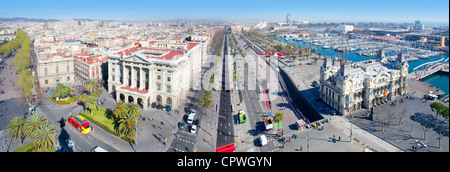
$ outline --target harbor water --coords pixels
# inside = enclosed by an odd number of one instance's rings
[[[333,57],[346,58],[351,61],[356,62],[364,61],[372,59],[376,59],[376,56],[363,56],[359,55],[354,52],[350,52],[346,53],[337,52],[333,49],[329,49],[319,48],[319,46],[315,46],[307,42],[290,39],[288,39],[281,37],[276,37],[280,42],[292,45],[301,46],[302,48],[309,47],[317,52],[322,52],[323,56],[329,56]],[[442,97],[449,94],[449,73],[437,73],[425,78],[422,81],[432,85],[441,89],[445,93]],[[449,58],[449,53],[439,55],[435,56],[432,56],[428,58],[420,58],[417,60],[409,61],[409,73],[414,72],[413,69],[425,63],[430,62],[436,61],[445,58],[441,62],[442,64],[444,60]],[[421,67],[414,71],[425,69]],[[447,61],[443,63],[449,63],[448,59]]]

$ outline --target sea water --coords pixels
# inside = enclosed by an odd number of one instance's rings
[[[333,49],[329,49],[317,48],[320,46],[315,46],[309,43],[306,43],[302,41],[288,40],[281,37],[277,37],[280,42],[298,46],[299,44],[303,48],[308,47],[312,47],[317,53],[322,52],[323,56],[327,56],[344,58],[344,57],[351,61],[356,62],[364,61],[372,59],[376,59],[376,56],[370,56],[368,57],[359,55],[354,52],[344,53],[337,52]],[[425,78],[422,81],[432,85],[439,88],[446,93],[440,97],[445,96],[449,94],[449,77],[448,73],[444,74],[445,73],[437,73]],[[444,58],[444,60],[449,58],[449,53],[445,53],[447,54],[443,54],[426,58],[420,58],[414,61],[409,61],[409,73],[414,72],[413,69],[420,65],[428,62],[440,60],[440,59]],[[449,63],[448,59],[445,63]],[[415,70],[421,70],[422,68]]]

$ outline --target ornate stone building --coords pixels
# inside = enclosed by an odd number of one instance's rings
[[[59,82],[65,85],[70,85],[74,83],[74,73],[73,56],[69,53],[60,52],[62,53],[39,53],[37,60],[37,74],[39,82],[41,88],[56,87]]]
[[[337,111],[340,115],[345,115],[362,108],[370,108],[375,105],[392,100],[395,96],[406,94],[408,69],[409,65],[401,52],[393,65],[385,60],[383,51],[381,49],[377,59],[354,63],[355,62],[343,62],[338,65],[338,61],[326,58],[320,69],[320,99]]]
[[[187,92],[191,86],[194,74],[200,73],[202,56],[206,55],[205,43],[193,42],[180,43],[172,49],[164,48],[152,48],[134,47],[118,52],[116,56],[108,56],[108,93],[114,92],[116,96],[116,101],[132,102],[136,103],[144,109],[146,109],[152,105],[157,105],[177,107],[186,97]]]

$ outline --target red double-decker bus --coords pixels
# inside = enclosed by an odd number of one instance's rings
[[[216,148],[215,152],[235,152],[235,148],[234,143],[232,144],[226,145],[222,147]]]
[[[78,116],[76,116],[72,114],[68,116],[68,122],[78,130],[85,135],[89,134],[92,128],[85,118],[80,115]]]

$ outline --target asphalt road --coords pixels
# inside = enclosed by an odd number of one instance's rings
[[[68,123],[67,119],[70,112],[77,109],[82,109],[78,105],[63,107],[51,104],[47,101],[42,101],[37,107],[39,113],[47,117],[51,125],[57,130],[58,136],[58,143],[62,150],[66,152],[89,152],[96,146],[102,147],[104,149],[111,152],[116,152],[118,151],[104,143],[90,134],[86,135],[83,134],[77,130],[70,124]],[[65,142],[68,138],[74,141],[74,147],[70,148]],[[60,127],[56,122],[62,120],[60,119],[64,119],[65,123],[65,127]],[[95,126],[93,131],[90,132],[95,132]]]
[[[224,43],[223,59],[222,82],[222,89],[220,92],[219,116],[218,123],[216,148],[217,148],[234,143],[235,140],[233,124],[232,107],[230,94],[230,90],[226,87],[225,82],[227,78],[226,77],[225,69],[228,68],[227,56],[228,54],[228,39],[227,34],[225,34]]]
[[[56,146],[62,148],[62,151],[71,152],[80,152],[82,151],[87,152],[96,146],[99,146],[109,151],[115,152],[116,150],[94,137],[90,135],[84,135],[77,130],[67,122],[67,119],[69,112],[82,109],[77,105],[73,105],[59,106],[50,102],[46,95],[43,98],[42,94],[38,100],[40,101],[36,107],[36,111],[47,118],[49,120],[49,124],[57,131],[58,135]],[[5,62],[1,64],[4,68],[0,69],[0,89],[5,93],[0,95],[1,100],[5,100],[0,105],[0,113],[2,113],[2,117],[0,117],[0,130],[5,130],[10,120],[17,116],[25,116],[28,112],[28,105],[25,101],[22,89],[15,90],[17,87],[17,75],[15,74],[16,70],[12,64],[13,57],[9,57]],[[7,145],[4,149],[0,149],[0,151],[12,151],[24,145],[19,145],[15,142],[10,142],[8,137],[4,137],[8,140]],[[61,127],[56,123],[62,118],[66,120],[66,127]],[[75,141],[75,146],[71,148],[64,142],[68,139]],[[34,58],[34,54],[30,55]],[[45,92],[43,94],[49,94]]]

